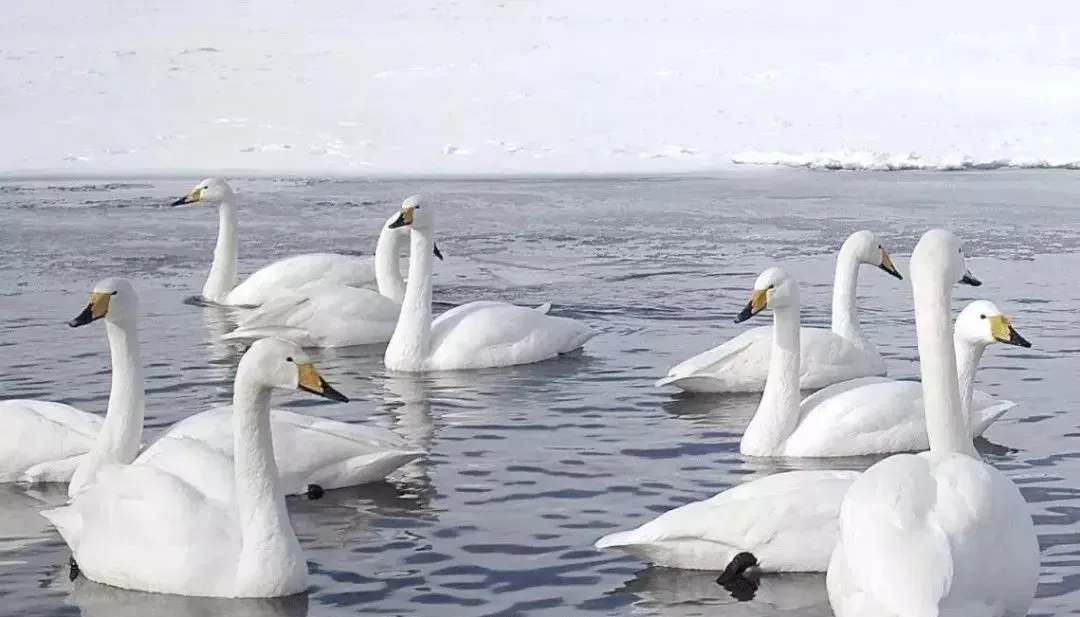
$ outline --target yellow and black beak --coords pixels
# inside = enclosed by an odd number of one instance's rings
[[[201,201],[201,196],[203,191],[203,187],[197,187],[193,189],[183,197],[171,203],[170,206],[177,206],[194,203]]]
[[[898,279],[903,280],[902,276],[893,264],[891,257],[886,250],[882,249],[881,254],[881,263],[879,264],[879,268]]]
[[[113,294],[101,292],[95,292],[90,294],[90,299],[86,308],[77,316],[67,323],[71,327],[79,327],[85,325],[102,318],[107,315],[111,298]]]
[[[751,295],[750,300],[740,313],[735,318],[735,323],[740,323],[749,319],[767,307],[767,290],[754,290]]]
[[[298,388],[328,399],[340,402],[349,402],[348,397],[331,387],[319,374],[315,368],[311,363],[303,363],[297,365],[299,374],[298,379]]]
[[[413,224],[412,223],[414,218],[415,210],[415,206],[407,206],[400,209],[399,217],[391,223],[389,224],[389,228],[394,229]]]
[[[994,339],[1007,344],[1028,348],[1032,346],[1030,342],[1022,336],[1013,328],[1009,319],[1003,315],[993,315],[988,317],[991,329],[991,333]]]

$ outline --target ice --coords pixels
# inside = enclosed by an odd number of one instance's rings
[[[0,155],[0,173],[135,174],[375,174],[653,173],[707,170],[740,164],[783,165],[828,169],[985,169],[1001,167],[1080,168],[1080,39],[1074,36],[1080,5],[1061,0],[1034,3],[907,0],[891,4],[809,3],[792,0],[734,3],[709,0],[594,2],[572,0],[420,0],[393,2],[266,0],[256,3],[55,0],[10,3],[0,24],[0,130],[7,146]]]

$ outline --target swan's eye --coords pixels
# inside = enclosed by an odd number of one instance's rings
[[[113,291],[108,294],[111,296],[116,296],[118,292],[119,291]]]
[[[286,358],[286,361],[290,363],[293,363],[294,361],[293,357],[290,356]]]
[[[772,284],[768,286],[767,290],[771,290],[775,289],[775,284]]]
[[[980,314],[980,319],[986,319],[986,315],[984,314]]]
[[[883,250],[883,246],[880,244],[876,247],[880,250]]]

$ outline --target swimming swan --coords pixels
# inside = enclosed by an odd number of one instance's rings
[[[741,454],[753,456],[834,457],[917,450],[926,440],[921,409],[901,394],[918,394],[918,387],[882,378],[864,378],[836,384],[827,392],[816,393],[801,401],[796,377],[799,373],[799,347],[800,327],[798,285],[782,268],[768,268],[758,277],[749,303],[736,318],[736,322],[744,321],[768,307],[774,312],[774,336],[768,380],[759,405],[744,433],[740,445]],[[987,409],[986,397],[980,399],[978,413],[986,412],[986,417],[998,417],[1003,410]],[[1010,335],[1006,341],[1021,345],[1022,337]],[[982,414],[972,428],[985,427]],[[973,368],[961,367],[965,374],[973,375]],[[966,283],[977,285],[978,281],[969,278]],[[902,396],[892,395],[897,388]],[[1011,328],[1006,319],[1002,325]]]
[[[837,256],[833,289],[831,329],[803,327],[802,331],[800,389],[813,390],[841,381],[863,376],[886,375],[886,366],[875,346],[863,333],[856,312],[856,289],[860,264],[868,264],[879,268],[899,279],[903,278],[893,265],[889,254],[875,233],[866,230],[853,233],[843,244]],[[767,326],[749,330],[718,346],[688,359],[672,367],[665,377],[656,382],[657,387],[671,385],[690,392],[762,392],[768,372],[771,334]]]
[[[598,333],[577,320],[547,315],[541,310],[492,301],[476,301],[452,308],[432,321],[431,308],[432,284],[431,279],[434,242],[434,205],[415,195],[404,200],[398,218],[391,226],[411,228],[411,243],[407,287],[399,319],[384,356],[385,365],[389,370],[410,372],[488,368],[534,363],[579,349]]]
[[[328,348],[388,342],[391,338],[399,316],[405,285],[399,269],[398,239],[409,235],[407,228],[389,228],[399,215],[396,211],[383,227],[376,249],[376,280],[379,291],[333,283],[316,283],[277,295],[239,321],[238,328],[221,337],[225,340],[250,340],[271,336],[288,340],[305,347]],[[435,244],[433,254],[441,260],[443,256]],[[392,242],[392,249],[384,246]]]
[[[72,499],[69,504],[42,512],[70,547],[79,570],[90,580],[126,589],[194,596],[248,598],[288,596],[307,589],[307,564],[292,527],[275,463],[270,416],[270,397],[273,389],[300,389],[337,401],[349,400],[325,382],[298,346],[271,338],[254,342],[239,362],[234,385],[234,498],[224,502],[212,499],[180,477],[152,466],[139,464],[102,466],[95,480]]]
[[[761,572],[825,572],[837,540],[840,506],[848,487],[862,474],[854,471],[804,470],[778,473],[732,487],[708,499],[677,507],[634,529],[609,534],[596,542],[596,548],[621,550],[655,565],[676,568],[725,571],[721,578],[740,575],[750,566]],[[956,319],[954,339],[961,385],[965,392],[961,405],[975,424],[972,432],[981,433],[984,427],[1016,404],[977,393],[975,411],[971,411],[974,374],[983,352],[993,341],[1029,347],[994,303],[980,299],[969,304]],[[864,378],[882,380],[866,389],[890,400],[921,423],[918,432],[923,443],[926,439],[921,383],[883,378]],[[846,401],[854,414],[870,401],[856,396]],[[812,396],[825,395],[838,383]]]
[[[228,182],[217,178],[206,178],[184,196],[170,204],[174,206],[198,203],[217,204],[219,213],[219,230],[210,271],[202,291],[202,299],[220,305],[249,307],[261,305],[275,295],[315,282],[359,286],[372,285],[379,267],[397,272],[400,281],[400,265],[395,242],[388,242],[386,253],[376,253],[375,258],[328,253],[312,253],[290,256],[260,268],[237,286],[237,255],[238,251],[235,195]],[[398,289],[403,294],[403,284]]]
[[[935,229],[924,234],[911,255],[911,271],[929,452],[894,455],[871,466],[849,489],[841,506],[839,539],[825,576],[830,602],[836,617],[891,617],[925,615],[980,617],[1019,617],[1027,615],[1034,598],[1040,563],[1039,547],[1028,506],[1017,487],[1001,472],[981,461],[974,448],[961,407],[954,352],[948,340],[951,287],[968,275],[959,239],[945,230]]]
[[[107,464],[147,463],[183,475],[207,493],[231,493],[232,405],[224,405],[187,417],[168,429],[164,436],[139,453],[145,409],[143,371],[137,331],[138,296],[131,282],[121,278],[108,278],[96,283],[87,308],[70,323],[76,327],[102,319],[106,324],[112,360],[112,385],[105,419],[86,452],[63,459],[43,461],[26,470],[21,479],[28,483],[69,482],[68,493],[73,497]],[[403,438],[385,429],[335,421],[274,408],[270,414],[281,479],[287,493],[319,495],[322,491],[382,480],[393,471],[425,453],[407,447]],[[221,454],[227,458],[222,470]]]

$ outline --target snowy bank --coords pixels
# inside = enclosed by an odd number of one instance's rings
[[[8,138],[0,159],[0,173],[193,173],[227,170],[238,173],[391,174],[580,173],[695,171],[743,163],[850,169],[982,168],[1008,166],[1075,167],[1080,156],[1080,40],[1074,35],[1080,4],[1059,0],[1020,5],[1002,0],[939,2],[908,0],[899,4],[771,2],[518,0],[412,0],[408,2],[266,0],[251,2],[137,0],[10,2],[0,23],[0,133]]]

